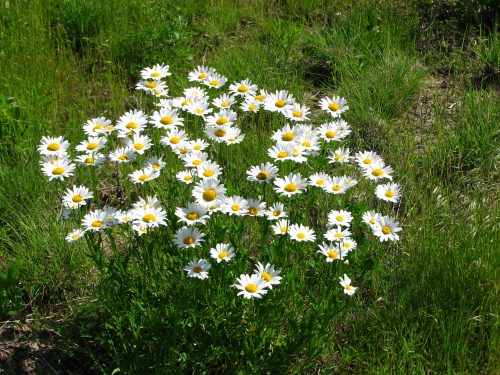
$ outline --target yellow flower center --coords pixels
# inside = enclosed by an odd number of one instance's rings
[[[57,167],[53,169],[52,174],[55,175],[62,175],[65,171],[63,167]]]
[[[337,217],[336,215],[336,220],[340,222],[343,222],[344,220],[344,218],[342,216],[338,215]]]
[[[333,185],[332,188],[333,191],[339,191],[343,188],[339,185]]]
[[[284,151],[280,151],[279,153],[278,151],[277,157],[280,158],[286,158],[288,156],[288,152]]]
[[[262,172],[259,172],[256,176],[257,179],[262,181],[267,179],[269,177],[269,173],[265,171],[260,171]]]
[[[183,107],[188,105],[191,104],[191,101],[187,99],[183,101],[182,100],[181,106],[183,106]]]
[[[297,185],[293,183],[289,183],[285,185],[284,190],[288,192],[293,192],[297,191]]]
[[[336,155],[335,158],[336,161],[338,161],[344,158],[344,155]]]
[[[86,148],[88,149],[86,150],[95,150],[98,146],[98,144],[96,143],[89,143]]]
[[[151,82],[147,82],[145,85],[147,88],[152,89],[153,89],[157,86],[155,82],[149,81]]]
[[[258,209],[255,207],[250,207],[248,210],[249,214],[252,215],[257,215],[258,213]]]
[[[145,174],[144,174],[140,176],[139,177],[138,179],[143,182],[147,180],[147,178],[148,180],[150,176]]]
[[[268,283],[269,282],[272,280],[272,275],[271,277],[270,273],[266,272],[262,272],[261,275],[261,277],[265,279]]]
[[[228,138],[229,143],[230,142],[233,142],[237,140],[237,138],[235,137],[230,137],[232,138]]]
[[[318,179],[317,181],[316,179],[316,184],[319,185],[323,185],[325,181],[322,179]]]
[[[109,132],[110,131],[114,130],[114,125],[110,125],[106,128]]]
[[[193,237],[189,236],[187,237],[183,240],[183,243],[186,245],[191,245],[191,244],[195,243],[195,239]]]
[[[293,111],[292,114],[293,117],[297,117],[297,118],[302,116],[302,112],[300,111]]]
[[[203,79],[207,78],[208,75],[205,73],[201,73],[199,74],[198,75],[198,79]]]
[[[218,254],[218,258],[220,259],[224,259],[228,257],[228,252],[224,251],[222,251]]]
[[[196,110],[195,108],[195,113],[199,114],[199,115],[203,114],[203,109],[199,108],[197,108]]]
[[[332,250],[328,251],[327,252],[328,257],[333,259],[337,258],[337,252],[336,252]]]
[[[229,107],[230,105],[230,103],[226,101],[225,101],[221,103],[221,106],[224,107]]]
[[[57,143],[52,143],[48,145],[47,148],[50,151],[58,151],[60,149],[60,145]]]
[[[152,74],[151,72],[151,77],[155,77],[156,78],[161,76],[159,72],[153,72]]]
[[[250,283],[245,286],[245,290],[249,293],[254,293],[256,292],[258,288],[256,287],[258,286],[252,283]]]
[[[170,143],[173,144],[178,144],[180,142],[180,138],[176,136],[174,136],[170,138]]]
[[[283,108],[286,104],[284,100],[280,99],[275,102],[275,106],[279,108]]]
[[[193,268],[193,271],[196,273],[200,273],[202,272],[202,268],[198,266],[197,266]]]
[[[244,93],[248,91],[248,87],[244,85],[242,85],[238,87],[237,91],[241,93]]]
[[[127,154],[123,154],[119,156],[118,159],[124,161],[122,160],[126,160],[128,159],[128,155]]]
[[[142,220],[147,223],[154,222],[156,221],[156,219],[155,215],[151,214],[147,214],[143,216]]]
[[[88,157],[83,161],[87,164],[93,164],[94,160],[93,157]]]
[[[135,122],[129,122],[128,124],[127,122],[126,128],[129,129],[136,129],[138,126],[139,125]]]
[[[379,177],[384,175],[384,171],[381,169],[377,168],[372,171],[372,175],[378,177]]]
[[[308,141],[303,141],[302,144],[302,146],[306,147],[310,147],[311,145],[312,144]]]
[[[98,220],[94,220],[91,224],[92,227],[97,228],[101,227],[102,225],[102,221]]]
[[[70,237],[74,240],[75,240],[79,238],[79,235],[78,234],[74,234]]]
[[[161,91],[159,90],[154,90],[154,94],[156,95],[160,95],[161,93]]]
[[[214,133],[216,137],[223,137],[227,134],[226,131],[225,131],[221,129],[217,129]]]
[[[154,163],[151,165],[153,169],[160,169],[160,167],[161,167],[159,163]]]
[[[256,100],[261,102],[265,100],[265,96],[263,95],[256,95],[255,98]]]
[[[372,159],[366,158],[364,160],[363,158],[363,163],[368,165],[372,163]]]
[[[72,199],[73,202],[78,203],[82,202],[83,200],[84,199],[82,195],[78,194],[77,194],[73,196]]]
[[[295,137],[295,135],[291,132],[286,132],[284,133],[283,133],[281,138],[282,138],[283,141],[292,141]]]
[[[231,210],[234,211],[239,211],[241,209],[240,205],[236,204],[232,204],[234,205],[231,205]]]
[[[160,120],[160,123],[164,125],[171,125],[173,122],[173,120],[171,116],[162,116]]]
[[[305,238],[305,234],[303,233],[298,233],[297,236],[298,238],[303,239]]]
[[[373,225],[375,224],[375,220],[376,219],[372,218],[370,220],[369,218],[369,223]]]
[[[350,248],[351,246],[351,244],[347,242],[344,242],[343,245],[344,248]]]
[[[387,191],[386,193],[385,191],[385,196],[389,198],[392,198],[394,196],[394,192],[392,191]]]
[[[96,124],[93,128],[94,131],[103,129],[103,125],[101,124]]]
[[[391,228],[389,226],[386,226],[382,227],[382,233],[386,235],[390,234],[391,232]]]
[[[182,178],[186,181],[188,181],[192,180],[192,176],[191,175],[187,175]]]
[[[208,189],[203,192],[202,196],[205,201],[212,201],[216,198],[217,194],[215,190],[213,189]]]
[[[203,176],[206,177],[212,177],[214,174],[215,173],[211,170],[206,170],[203,172]]]
[[[193,146],[193,149],[197,151],[201,150],[202,148],[202,146],[200,145],[197,145]]]
[[[277,216],[276,217],[280,215],[281,213],[282,212],[278,210],[274,210],[273,212],[273,216]]]
[[[329,138],[330,139],[335,137],[336,133],[334,131],[330,130],[328,130],[325,134],[326,138]]]
[[[257,106],[253,104],[250,104],[248,107],[249,110],[253,111],[257,109]]]
[[[142,143],[135,143],[134,145],[134,149],[138,150],[142,150],[144,146]]]
[[[349,290],[353,289],[352,288],[350,284],[346,284],[345,287],[345,289],[349,291]]]
[[[212,86],[217,86],[219,85],[219,81],[217,80],[213,80],[209,81],[209,84]]]
[[[340,106],[336,103],[332,103],[328,105],[328,109],[335,112],[339,110],[340,108]]]
[[[192,162],[193,165],[198,166],[202,164],[202,161],[198,159],[194,160]]]
[[[179,149],[179,153],[183,155],[187,153],[188,151],[189,150],[182,148],[184,149]]]
[[[281,230],[282,233],[286,233],[288,228],[286,227],[282,227]]]
[[[229,120],[225,117],[221,117],[217,119],[216,122],[217,125],[223,125],[227,123],[228,121]]]
[[[199,214],[196,212],[191,212],[187,214],[186,217],[189,220],[195,220],[199,219]]]

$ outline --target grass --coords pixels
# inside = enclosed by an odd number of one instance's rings
[[[469,4],[459,16],[449,3],[441,15],[430,1],[402,4],[390,1],[334,2],[298,1],[275,2],[187,1],[174,5],[159,1],[39,1],[10,1],[0,7],[0,264],[6,273],[11,264],[22,264],[16,282],[5,287],[16,303],[0,305],[4,318],[51,315],[64,305],[61,321],[50,326],[60,334],[55,365],[71,367],[80,362],[85,372],[124,373],[158,372],[241,373],[497,373],[500,354],[498,329],[499,267],[498,126],[499,121],[497,28],[487,1],[478,13]],[[404,187],[402,203],[395,208],[404,225],[400,243],[383,247],[361,237],[351,265],[362,291],[348,302],[331,289],[342,266],[330,267],[316,257],[280,257],[278,244],[259,246],[246,237],[231,240],[241,254],[232,272],[213,272],[210,287],[185,278],[178,272],[195,253],[176,256],[168,245],[177,220],[170,216],[171,227],[152,239],[141,239],[122,251],[130,253],[127,264],[122,253],[109,254],[106,265],[92,262],[83,243],[69,245],[63,240],[68,229],[60,220],[59,195],[40,173],[36,147],[42,135],[62,134],[74,142],[83,138],[82,123],[102,114],[113,120],[135,105],[150,106],[144,98],[132,92],[141,67],[160,62],[168,63],[173,73],[169,86],[173,95],[188,85],[186,73],[201,62],[214,67],[232,81],[248,77],[269,90],[286,88],[309,106],[324,95],[338,94],[347,98],[350,108],[345,117],[352,127],[351,147],[378,151],[397,173],[397,181]],[[241,122],[246,139],[231,152],[217,151],[218,162],[225,167],[225,180],[229,193],[254,196],[253,185],[240,183],[241,171],[266,160],[262,152],[270,145],[269,135],[284,124],[282,119],[260,112],[254,119]],[[286,281],[263,301],[244,303],[228,287],[255,255],[276,263],[285,258]],[[259,237],[261,228],[250,220],[211,223],[214,243],[227,234],[222,228],[242,230]],[[156,191],[165,203],[175,194],[177,206],[188,202],[188,191],[172,187]],[[296,221],[317,225],[308,213],[295,210]],[[335,202],[315,203],[320,219]],[[6,362],[5,372],[16,373],[16,363]],[[312,203],[302,198],[296,204],[306,206]],[[447,82],[446,87],[431,84],[437,80]],[[362,205],[350,205],[351,210],[363,210]],[[181,168],[172,157],[168,165]],[[25,307],[19,308],[19,294]]]

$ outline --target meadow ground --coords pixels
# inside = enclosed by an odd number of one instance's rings
[[[499,302],[499,148],[500,100],[498,95],[500,46],[497,28],[498,3],[489,0],[347,1],[143,1],[11,0],[0,4],[0,318],[0,373],[334,373],[433,373],[494,374],[500,372]],[[63,135],[74,145],[84,138],[81,125],[88,119],[103,115],[114,120],[130,109],[151,104],[134,90],[141,68],[162,62],[170,65],[170,92],[176,96],[188,85],[187,72],[204,62],[234,81],[248,78],[268,90],[286,89],[309,106],[325,95],[342,95],[351,107],[344,117],[353,129],[348,145],[354,150],[375,150],[394,168],[397,181],[403,188],[403,198],[393,211],[403,225],[400,242],[382,245],[362,238],[351,263],[359,292],[351,298],[343,297],[336,274],[341,271],[317,256],[313,245],[297,250],[295,244],[266,245],[266,232],[251,222],[248,235],[233,240],[243,262],[258,254],[282,265],[284,280],[268,299],[244,302],[229,285],[237,274],[213,274],[214,284],[199,284],[180,271],[188,259],[169,248],[172,232],[165,231],[150,241],[137,240],[132,246],[139,250],[122,262],[123,254],[108,254],[109,264],[88,256],[85,242],[66,243],[67,226],[61,221],[60,191],[41,174],[37,146],[44,135]],[[231,194],[252,195],[252,185],[238,183],[249,166],[264,161],[270,135],[284,123],[276,117],[261,114],[241,125],[247,138],[231,152],[215,149]],[[295,201],[294,219],[313,226],[321,224],[321,216],[336,204],[315,195]],[[166,179],[154,192],[174,207],[189,198]],[[113,176],[100,176],[101,199],[114,204]],[[349,206],[352,211],[386,207],[372,199],[367,206]],[[247,228],[229,218],[224,225],[228,231]],[[212,236],[224,238],[214,225]],[[167,157],[169,168],[177,165]]]

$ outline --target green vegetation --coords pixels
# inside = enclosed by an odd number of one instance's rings
[[[498,5],[493,1],[354,1],[187,1],[9,0],[0,4],[0,315],[56,330],[55,353],[38,363],[40,371],[66,368],[86,373],[200,373],[434,373],[494,374],[500,371],[499,305],[500,227],[499,167],[500,122]],[[169,245],[175,229],[176,216],[169,217],[170,227],[153,238],[140,238],[126,249],[106,243],[108,254],[103,264],[88,257],[86,243],[69,244],[64,240],[69,228],[61,219],[60,196],[62,185],[47,182],[40,169],[36,147],[43,135],[64,135],[73,145],[85,138],[81,126],[87,119],[102,116],[115,120],[131,107],[152,108],[150,101],[133,90],[141,68],[163,62],[171,66],[170,93],[177,96],[188,85],[187,72],[204,62],[233,81],[248,78],[267,90],[287,89],[311,108],[322,96],[336,94],[348,99],[350,110],[343,116],[353,129],[348,144],[357,150],[376,150],[394,169],[397,182],[403,187],[403,201],[395,207],[403,228],[400,243],[385,245],[361,237],[351,266],[360,291],[349,300],[340,295],[337,275],[343,266],[331,267],[317,255],[288,257],[279,263],[280,244],[249,246],[249,238],[234,238],[232,244],[241,254],[232,272],[214,274],[209,286],[188,278],[180,271],[195,253],[173,256],[175,248]],[[254,197],[254,185],[239,183],[248,167],[268,160],[265,156],[272,132],[284,125],[284,120],[261,112],[241,125],[247,138],[232,153],[216,149],[230,194]],[[243,301],[233,288],[227,288],[257,254],[280,266],[285,281],[262,300]],[[170,175],[156,192],[163,203],[176,195],[175,207],[187,204],[189,192],[171,186],[175,178]],[[317,224],[302,208],[310,204],[308,195],[295,201],[297,222]],[[230,219],[227,230],[240,225],[258,240],[265,237],[254,223]],[[317,217],[323,218],[336,202],[316,200]],[[0,358],[0,369],[10,374],[19,373],[18,363]],[[367,207],[345,201],[357,215],[370,207],[388,207],[372,200]],[[99,186],[112,204],[118,201],[106,180]],[[326,159],[322,156],[311,166],[317,171]],[[180,171],[180,163],[172,158],[167,165]],[[314,244],[299,248],[314,255]]]

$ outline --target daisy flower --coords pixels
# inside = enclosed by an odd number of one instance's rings
[[[344,288],[344,293],[350,295],[350,296],[354,294],[357,288],[358,287],[355,287],[351,286],[351,280],[345,273],[342,279],[342,277],[339,277],[340,281],[340,285]]]
[[[377,154],[375,152],[369,151],[363,151],[355,154],[354,158],[356,162],[361,168],[365,168],[372,164],[380,162],[383,162],[382,158]]]
[[[350,132],[348,125],[344,122],[334,121],[336,122],[331,122],[323,124],[320,127],[316,128],[316,134],[321,138],[327,142],[336,141],[340,141],[346,137]]]
[[[122,147],[115,150],[109,154],[109,157],[111,161],[118,163],[127,163],[134,160],[136,156],[135,149],[128,147]]]
[[[349,227],[351,222],[353,219],[351,213],[345,210],[332,210],[328,215],[328,226],[332,227],[333,226],[344,226]]]
[[[222,125],[218,126],[210,125],[205,126],[205,133],[209,139],[214,141],[218,143],[226,143],[227,139],[236,135],[235,129],[228,125]]]
[[[346,237],[341,240],[339,245],[341,249],[347,253],[355,249],[356,249],[357,245],[356,240],[355,242],[352,238]]]
[[[84,186],[79,186],[73,185],[73,187],[66,190],[64,194],[62,202],[64,206],[71,209],[80,207],[86,204],[86,200],[92,198],[92,194],[89,189]]]
[[[323,242],[322,244],[318,245],[320,250],[318,250],[318,253],[325,255],[327,263],[328,262],[332,262],[335,260],[343,260],[343,259],[345,255],[341,250],[338,245],[339,244],[335,244]]]
[[[192,194],[198,203],[206,207],[209,207],[213,205],[223,201],[225,198],[226,190],[223,184],[220,183],[217,179],[213,178],[208,179],[199,181],[195,186],[193,190]]]
[[[190,97],[195,99],[199,99],[205,102],[209,101],[208,100],[208,95],[207,91],[203,88],[195,86],[196,87],[190,87],[183,90],[183,93],[185,97]]]
[[[219,112],[215,113],[212,115],[207,117],[206,122],[207,125],[219,126],[226,125],[232,125],[237,119],[237,113],[230,109],[223,109]]]
[[[132,221],[132,210],[120,210],[116,212],[115,213],[114,217],[117,224],[127,224]]]
[[[41,142],[37,149],[40,154],[48,156],[57,155],[61,153],[66,153],[69,146],[69,143],[62,137],[47,137],[43,136]]]
[[[345,148],[339,148],[333,152],[328,158],[331,164],[332,163],[348,163],[350,159],[349,150],[349,148],[343,149]]]
[[[176,246],[181,249],[186,248],[193,248],[199,245],[203,240],[204,234],[198,229],[194,227],[189,226],[187,227],[183,227],[178,229],[175,234],[175,238],[173,241]]]
[[[391,174],[393,171],[392,167],[386,165],[381,161],[379,161],[368,165],[363,171],[364,176],[371,180],[376,181],[385,178],[392,180]]]
[[[117,122],[115,127],[118,132],[118,138],[124,138],[129,135],[136,134],[140,134],[145,128],[147,124],[148,120],[146,115],[143,111],[139,110],[131,110],[122,115]]]
[[[86,232],[80,229],[76,229],[67,234],[67,235],[65,238],[66,241],[72,243],[70,242],[74,242],[80,239],[85,233]]]
[[[82,225],[86,231],[92,231],[96,232],[106,228],[112,223],[112,220],[108,218],[108,211],[99,209],[98,210],[94,210],[87,213],[82,220]]]
[[[282,143],[290,142],[294,142],[295,144],[297,137],[298,139],[301,135],[301,128],[295,126],[291,127],[290,125],[286,124],[283,128],[274,132],[271,138],[273,140],[277,142],[284,142]]]
[[[208,209],[205,207],[196,203],[189,203],[186,208],[180,207],[176,208],[175,215],[179,218],[178,222],[182,222],[189,226],[194,225],[199,223],[204,225],[210,216]]]
[[[295,150],[294,143],[288,142],[278,142],[276,146],[272,146],[268,151],[268,155],[276,161],[278,161],[291,160],[294,156]]]
[[[282,277],[280,276],[281,270],[276,270],[274,265],[268,263],[264,266],[262,263],[258,262],[254,271],[254,274],[259,276],[262,278],[268,283],[268,286],[271,290],[273,285],[280,285]]]
[[[348,188],[343,177],[335,176],[333,176],[328,178],[323,186],[324,191],[335,194],[344,194],[347,189]]]
[[[338,225],[334,228],[332,228],[327,231],[324,236],[326,239],[332,242],[338,242],[345,238],[350,236],[351,234],[352,233],[348,230],[350,229],[345,229]]]
[[[148,158],[144,165],[145,168],[150,168],[158,170],[160,170],[164,168],[166,164],[162,159],[161,157],[159,158],[155,156],[153,156]]]
[[[132,181],[133,182],[137,184],[144,184],[144,183],[157,178],[160,176],[160,171],[157,169],[149,168],[145,168],[140,170],[135,171],[130,174],[129,173],[129,177]]]
[[[181,144],[187,141],[187,136],[185,132],[181,130],[173,129],[172,129],[168,131],[167,132],[166,136],[161,138],[160,141],[161,144],[167,146],[173,147],[176,145]]]
[[[196,69],[188,73],[188,80],[194,82],[192,81],[199,82],[203,82],[211,75],[215,73],[216,73],[215,69],[203,66],[198,66]]]
[[[222,109],[228,109],[235,103],[236,103],[235,97],[232,95],[227,94],[223,94],[217,98],[213,100],[212,104],[216,107]]]
[[[338,96],[331,97],[333,98],[327,97],[322,98],[319,103],[320,108],[328,113],[334,117],[338,117],[344,112],[348,110],[349,108],[345,99]]]
[[[299,242],[311,242],[316,240],[316,237],[314,231],[310,228],[301,224],[292,224],[288,229],[288,233],[290,236],[290,238]]]
[[[76,166],[70,162],[72,161],[66,159],[62,159],[54,163],[48,162],[43,164],[42,168],[45,175],[49,177],[49,181],[56,179],[64,180],[66,178],[73,175],[73,172]]]
[[[198,261],[190,261],[189,263],[184,269],[187,273],[188,277],[197,278],[202,280],[208,278],[208,270],[210,269],[211,265],[209,262],[203,259],[199,259]]]
[[[166,216],[166,212],[161,208],[149,207],[147,208],[137,208],[132,211],[131,214],[134,224],[144,227],[151,228],[158,227],[161,225],[167,225],[166,220],[165,222]]]
[[[83,125],[83,129],[85,133],[86,134],[93,137],[105,134],[109,133],[108,132],[107,130],[111,124],[111,121],[103,117],[99,117],[99,118],[90,119]]]
[[[181,171],[176,174],[177,181],[178,180],[186,184],[191,184],[194,180],[194,176],[195,172],[192,170],[184,170],[186,171]]]
[[[401,229],[400,224],[394,219],[388,216],[381,216],[376,222],[372,228],[373,232],[375,236],[379,237],[380,242],[383,242],[387,240],[394,241],[400,240],[397,234]]]
[[[208,154],[204,152],[191,152],[193,153],[189,153],[182,156],[182,160],[186,168],[199,168],[203,167],[208,160]]]
[[[298,144],[303,148],[305,156],[306,155],[310,155],[314,156],[317,155],[321,147],[318,136],[314,133],[309,133],[305,134],[301,134],[303,135],[297,141]]]
[[[76,157],[76,161],[87,166],[97,166],[103,164],[106,158],[105,157],[102,153],[91,153],[93,154],[88,154],[80,155]]]
[[[256,84],[252,84],[252,82],[248,79],[242,80],[244,81],[232,83],[229,87],[229,91],[235,95],[240,96],[254,96],[258,87]]]
[[[394,183],[387,183],[389,184],[378,185],[375,191],[375,195],[380,199],[386,201],[394,203],[398,202],[401,196],[400,188],[398,184]]]
[[[41,164],[42,168],[45,163],[53,164],[57,163],[61,161],[66,161],[71,162],[70,158],[69,160],[69,155],[65,152],[58,152],[58,153],[50,155],[41,155],[40,166]]]
[[[247,176],[247,180],[261,184],[265,182],[268,182],[275,178],[279,171],[277,167],[269,162],[267,162],[258,166],[253,166],[246,172]]]
[[[241,291],[237,293],[240,295],[247,299],[256,298],[260,298],[267,293],[269,285],[267,281],[259,275],[256,274],[252,275],[243,274],[238,278],[236,279],[237,283],[232,285]]]
[[[170,71],[169,70],[169,65],[159,64],[157,64],[152,67],[147,67],[142,70],[140,74],[141,74],[141,78],[145,79],[146,80],[150,79],[153,80],[159,80],[166,77],[171,75]]]
[[[128,138],[126,142],[126,147],[133,148],[136,153],[141,155],[145,153],[144,152],[152,147],[151,139],[147,136],[146,135],[134,134],[132,138]]]
[[[230,215],[242,216],[248,213],[248,204],[246,200],[242,196],[235,196],[227,197],[221,206],[221,211]]]
[[[285,219],[280,219],[272,226],[274,234],[278,235],[282,235],[288,233],[289,227],[289,221]]]
[[[212,178],[212,177],[216,178],[222,174],[222,170],[221,167],[215,162],[207,161],[200,165],[197,169],[197,176],[203,179]]]
[[[373,228],[373,227],[376,223],[376,222],[383,216],[376,212],[372,210],[366,212],[362,215],[362,219],[364,223]]]
[[[156,103],[156,106],[161,108],[170,109],[173,107],[173,99],[169,99],[163,98]]]
[[[234,249],[228,244],[222,244],[216,244],[215,248],[210,249],[210,253],[211,257],[217,261],[217,263],[219,263],[223,261],[228,262],[232,259],[235,255]]]
[[[287,216],[286,212],[284,211],[284,207],[283,203],[279,202],[274,204],[265,212],[266,217],[267,216],[268,220],[277,220],[282,218],[286,218]]]
[[[301,174],[290,174],[282,178],[277,178],[273,181],[275,186],[274,190],[278,193],[285,196],[290,197],[293,195],[301,193],[306,189],[307,185],[307,180],[302,178]]]
[[[227,78],[222,75],[215,72],[212,73],[208,75],[208,76],[203,82],[205,85],[211,88],[216,88],[216,89],[220,88],[225,85],[226,81],[227,83]]]
[[[253,216],[260,217],[265,215],[266,209],[266,203],[261,201],[260,199],[247,199],[248,211],[248,215]]]
[[[146,209],[153,208],[159,208],[161,207],[161,203],[159,199],[154,195],[152,196],[147,196],[146,199],[142,198],[139,198],[139,201],[138,201],[133,204],[133,208],[135,209],[140,208]]]
[[[285,109],[284,112],[285,117],[291,121],[302,122],[309,120],[308,113],[309,115],[310,110],[309,108],[305,106],[298,103],[294,103],[291,107]]]
[[[227,145],[237,144],[242,142],[245,137],[245,135],[243,134],[241,134],[241,130],[238,128],[233,128],[233,133],[227,137],[224,141]]]
[[[309,184],[312,186],[321,187],[319,188],[324,188],[325,184],[330,180],[330,178],[327,174],[323,172],[319,172],[309,176]]]
[[[166,108],[162,108],[158,111],[154,111],[152,116],[151,116],[149,121],[152,123],[155,128],[166,129],[171,129],[179,126],[183,126],[184,119],[179,116],[177,109]]]
[[[292,94],[290,94],[285,90],[281,90],[269,95],[265,98],[264,107],[267,111],[284,113],[285,110],[291,108],[295,101]]]
[[[168,94],[168,88],[165,82],[160,81],[156,80],[140,80],[136,85],[136,89],[138,90],[142,90],[149,94],[157,96],[167,96]]]
[[[197,116],[203,117],[213,112],[213,109],[209,107],[209,103],[205,99],[199,98],[194,98],[191,102],[185,109],[190,113]]]
[[[106,142],[106,138],[102,137],[90,137],[86,140],[81,142],[76,148],[77,151],[89,153],[92,152],[96,152],[100,150],[105,146]]]
[[[253,97],[254,100],[262,104],[264,104],[265,100],[268,96],[268,94],[266,90],[262,89],[261,88],[257,94]]]
[[[187,147],[192,151],[196,152],[205,150],[209,145],[209,144],[202,139],[198,139],[194,140],[187,142]]]
[[[254,112],[254,113],[258,112],[262,104],[262,103],[254,99],[250,98],[246,98],[246,100],[240,105],[240,109],[244,112]]]

